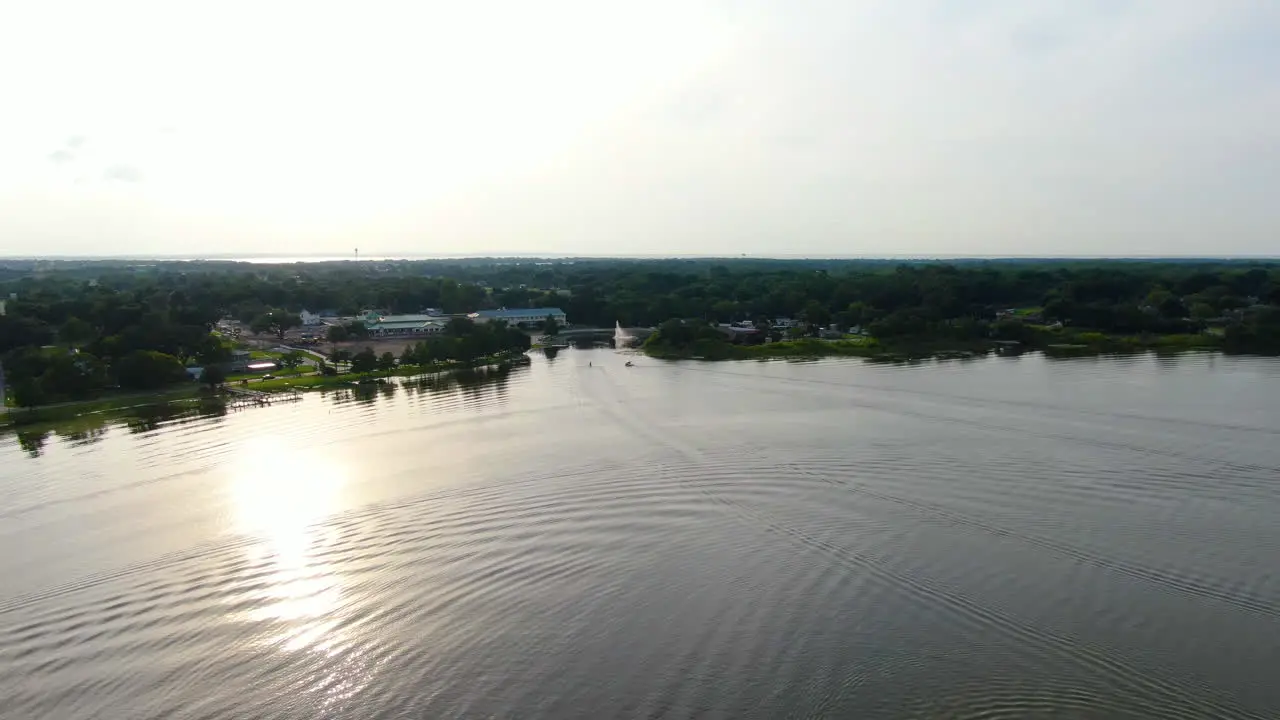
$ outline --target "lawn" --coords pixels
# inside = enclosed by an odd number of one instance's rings
[[[11,424],[26,424],[33,421],[59,421],[82,415],[100,413],[144,405],[196,398],[202,393],[203,389],[199,383],[188,382],[150,391],[108,391],[99,397],[82,401],[73,401],[41,406],[31,409],[20,409],[14,408],[7,413],[0,413],[0,426]]]
[[[306,365],[302,365],[296,368],[284,368],[273,370],[259,372],[233,373],[227,375],[225,382],[230,383],[235,383],[245,379],[255,381],[268,373],[276,377],[290,377],[310,374],[314,372],[314,368]]]
[[[364,379],[372,379],[399,376],[410,376],[423,375],[504,362],[503,358],[493,357],[470,362],[449,361],[428,365],[416,365],[398,366],[389,370],[379,370],[364,374],[346,372],[335,375],[323,375],[316,373],[295,377],[279,377],[275,379],[251,383],[247,388],[267,392],[328,387],[345,387]]]

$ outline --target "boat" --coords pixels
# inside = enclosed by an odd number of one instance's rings
[[[633,363],[631,361],[627,361],[625,364],[626,367],[632,367],[633,365]]]

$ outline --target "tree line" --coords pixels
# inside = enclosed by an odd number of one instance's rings
[[[811,335],[833,324],[840,330],[855,328],[882,340],[932,339],[939,340],[1028,339],[1042,327],[1058,326],[1115,335],[1161,335],[1214,332],[1225,349],[1242,352],[1280,353],[1280,265],[1273,262],[1065,261],[918,262],[889,265],[852,261],[834,268],[792,267],[785,264],[740,266],[732,261],[710,261],[681,270],[636,264],[586,270],[569,277],[571,295],[561,306],[574,323],[657,326],[672,318],[708,323],[748,322],[766,328],[782,317],[796,320]]]
[[[216,363],[226,358],[227,345],[210,332],[219,318],[236,317],[259,331],[280,334],[298,323],[301,309],[352,315],[369,308],[397,314],[435,308],[451,314],[498,307],[558,306],[577,325],[656,326],[670,319],[768,324],[779,318],[794,318],[813,333],[821,327],[857,328],[878,338],[1019,339],[1043,326],[1056,324],[1103,333],[1134,334],[1217,333],[1225,350],[1280,354],[1280,265],[1270,261],[1077,261],[1055,260],[950,261],[702,259],[683,260],[521,259],[494,259],[269,265],[223,262],[38,261],[0,263],[0,298],[7,301],[0,323],[0,352],[14,393],[45,402],[86,397],[106,386],[147,389],[179,379],[185,365]],[[408,358],[474,358],[476,344],[497,342],[450,333],[411,346]],[[338,332],[359,339],[362,328],[357,324]]]
[[[92,397],[105,387],[143,390],[157,388],[186,378],[185,364],[219,362],[229,358],[229,348],[210,332],[220,312],[204,298],[193,297],[182,291],[140,288],[123,291],[97,286],[70,285],[56,278],[47,285],[6,301],[5,314],[0,317],[0,353],[8,382],[16,402],[26,406]]]

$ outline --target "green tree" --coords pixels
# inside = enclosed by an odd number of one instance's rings
[[[716,301],[712,308],[712,313],[716,320],[724,322],[732,322],[741,309],[740,304],[733,300],[729,299]]]
[[[286,368],[294,369],[303,363],[304,359],[303,353],[293,350],[282,355],[281,362]]]
[[[845,311],[847,325],[854,326],[864,327],[876,319],[876,313],[875,309],[864,302],[858,301],[849,304]]]
[[[378,359],[377,366],[379,370],[393,370],[396,366],[396,358],[392,352],[388,351],[383,353]]]
[[[113,368],[116,374],[117,380],[122,387],[134,389],[153,389],[184,380],[187,376],[184,366],[175,356],[154,351],[136,350],[129,353],[116,362]]]
[[[406,345],[402,352],[400,359],[401,366],[408,365],[417,365],[421,364],[418,351],[421,343],[413,345]]]
[[[232,347],[225,342],[218,336],[206,333],[201,342],[197,347],[195,357],[198,362],[205,366],[227,362],[231,357]]]
[[[11,389],[14,402],[17,406],[27,408],[39,406],[49,401],[39,378],[27,378],[12,384]]]
[[[552,336],[557,336],[561,328],[554,316],[548,315],[545,319],[542,326],[542,330],[545,335]]]
[[[827,326],[831,321],[831,312],[822,304],[816,300],[810,300],[803,311],[803,317],[806,323],[818,329]]]
[[[301,318],[296,314],[281,310],[273,310],[266,313],[260,314],[251,321],[250,328],[254,333],[271,333],[276,335],[279,339],[283,339],[286,332],[290,329],[301,325]]]
[[[59,338],[69,345],[78,346],[92,339],[94,332],[93,327],[85,321],[73,316],[64,322],[59,331]]]
[[[200,382],[207,385],[211,388],[226,382],[227,374],[225,370],[219,365],[210,365],[204,367],[200,376]]]
[[[1162,317],[1172,319],[1179,319],[1184,317],[1188,314],[1188,310],[1182,301],[1174,295],[1163,299],[1163,300],[1157,307],[1158,312]]]
[[[352,354],[349,350],[339,349],[331,353],[330,358],[336,367],[340,370],[340,366],[344,363],[350,363],[352,359]]]
[[[0,315],[0,354],[16,349],[26,347],[38,347],[52,341],[54,334],[49,326],[35,318],[15,315],[13,310],[9,310],[8,314]]]
[[[375,371],[378,367],[378,357],[372,348],[368,347],[354,354],[351,359],[351,371],[355,373],[363,374]]]
[[[459,317],[451,318],[446,324],[445,329],[446,334],[453,337],[460,337],[472,334],[476,331],[477,323],[467,318]]]
[[[1025,344],[1031,343],[1035,338],[1035,331],[1022,322],[1014,319],[1003,319],[993,325],[991,331],[996,340],[1015,341]]]
[[[71,399],[84,399],[90,397],[107,383],[104,364],[95,356],[86,352],[69,352],[59,349],[43,349],[28,347],[14,351],[5,356],[4,362],[8,381],[41,404]]]
[[[1202,322],[1217,316],[1217,312],[1212,305],[1206,302],[1196,302],[1191,305],[1190,310],[1191,317],[1195,320]]]
[[[334,343],[339,342],[343,342],[349,339],[350,333],[346,326],[340,325],[332,325],[327,327],[326,336],[327,340]]]
[[[83,352],[68,353],[55,351],[48,354],[46,368],[40,377],[41,383],[46,393],[52,397],[76,399],[87,399],[106,384],[106,375],[104,365],[91,354]]]

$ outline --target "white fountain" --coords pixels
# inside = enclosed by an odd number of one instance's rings
[[[621,327],[620,322],[615,322],[615,333],[614,338],[615,344],[615,348],[619,349],[631,346],[636,338],[628,333]]]

